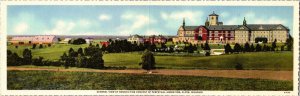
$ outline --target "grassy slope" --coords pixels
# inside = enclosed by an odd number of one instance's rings
[[[41,56],[45,58],[46,59],[54,60],[58,60],[60,56],[62,56],[65,51],[67,53],[70,48],[72,48],[77,51],[79,47],[84,48],[88,46],[88,44],[79,45],[65,44],[56,44],[49,47],[48,46],[41,49],[39,49],[39,45],[37,45],[36,49],[31,49],[33,54],[33,58],[38,58],[36,57]],[[33,47],[31,46],[18,46],[18,49],[13,46],[8,46],[7,49],[12,50],[10,51],[16,52],[20,55],[18,56],[22,56],[22,53],[25,48],[29,48],[29,49]]]
[[[257,69],[280,70],[292,70],[293,62],[293,52],[280,52],[276,53],[272,52],[259,52],[257,53],[234,54],[230,55],[213,56],[205,57],[190,57],[168,56],[155,56],[156,62],[156,66],[164,68],[173,68],[186,69],[184,68],[193,69],[234,69],[237,62],[238,63],[242,63],[245,69]],[[138,64],[140,61],[141,55],[136,52],[131,53],[114,53],[104,54],[103,58],[105,62],[105,66],[125,66],[128,68],[141,68]],[[58,60],[63,53],[68,51],[71,47],[75,50],[81,47],[84,48],[88,44],[82,45],[67,45],[57,44],[47,48],[39,49],[33,49],[32,51],[34,58],[41,56],[47,59],[54,60]],[[17,49],[12,46],[7,47],[14,52],[16,52],[21,56],[23,49],[27,47],[31,49],[31,46],[21,46]]]
[[[87,90],[92,90],[90,89],[99,90],[113,90],[117,89],[122,90],[126,89],[127,90],[182,90],[286,90],[292,90],[293,86],[292,81],[278,81],[270,80],[248,79],[238,79],[228,78],[206,77],[180,76],[147,75],[120,74],[108,73],[101,73],[79,72],[59,72],[37,71],[8,71],[8,81],[7,85],[9,90],[16,89],[25,89],[34,90],[38,89],[45,90],[57,90],[62,89],[67,90],[71,89],[78,90],[82,89]]]

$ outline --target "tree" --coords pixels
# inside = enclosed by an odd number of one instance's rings
[[[104,68],[104,60],[102,58],[103,54],[102,56],[102,52],[100,48],[98,47],[92,46],[87,47],[85,50],[88,50],[86,51],[91,52],[87,55],[86,56],[88,57],[87,61],[87,65],[85,65],[89,68],[95,68],[99,69]]]
[[[60,43],[61,39],[61,38],[57,38],[57,39]]]
[[[210,56],[210,50],[211,50],[209,46],[208,42],[206,42],[203,49],[203,50],[207,51],[205,52],[205,56]]]
[[[142,62],[138,64],[141,65],[142,65],[142,69],[148,70],[146,71],[148,72],[152,72],[149,70],[155,69],[155,58],[152,52],[146,49],[141,58]]]
[[[36,48],[36,44],[33,44],[32,47],[32,49],[35,49]]]
[[[43,46],[41,43],[39,46],[40,49],[44,47]]]
[[[190,45],[186,47],[188,48],[184,48],[189,52],[187,53],[193,53],[194,52],[194,48],[192,44],[188,44]]]
[[[232,49],[230,45],[230,44],[227,43],[224,48],[225,48],[225,54],[227,54],[232,53]]]
[[[260,52],[261,51],[261,47],[260,44],[257,44],[255,50],[257,51],[255,52]]]
[[[66,69],[68,69],[69,65],[70,67],[69,62],[67,62],[68,58],[69,58],[66,53],[62,53],[64,54],[60,57],[61,62],[62,61],[65,68]]]
[[[250,50],[250,46],[248,42],[246,42],[244,46],[244,52],[250,52],[251,48]]]
[[[77,38],[79,39],[76,39],[71,43],[77,45],[83,44],[87,44],[86,43],[85,39],[81,38]]]
[[[101,49],[102,51],[106,51],[107,47],[104,45],[102,45]]]
[[[287,45],[287,51],[291,51],[293,47],[293,39],[290,34],[289,37],[286,41],[286,44],[284,45]]]
[[[272,46],[271,50],[274,51],[275,51],[275,50],[277,46],[276,44],[277,40],[275,39],[273,43],[272,41]]]
[[[40,56],[38,56],[40,57],[32,60],[32,64],[38,66],[43,66],[43,60],[44,58]]]
[[[281,47],[281,51],[285,51],[284,50],[285,45],[282,45]]]
[[[19,54],[15,53],[14,53],[9,50],[7,50],[7,66],[17,66],[22,65],[22,58],[17,55]]]
[[[237,42],[234,46],[234,47],[233,51],[239,53],[241,51],[241,47]]]
[[[250,52],[254,52],[255,50],[255,48],[253,44],[251,44],[250,48]]]
[[[265,43],[262,49],[262,51],[267,51],[267,45]]]
[[[77,50],[78,55],[81,54],[79,55],[84,55],[83,50],[81,47]]]
[[[31,64],[32,62],[32,57],[31,50],[30,50],[26,48],[25,50],[24,48],[23,55],[23,63],[26,64]]]

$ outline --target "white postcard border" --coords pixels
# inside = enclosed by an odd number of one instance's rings
[[[6,53],[7,47],[6,49],[7,23],[7,6],[12,5],[88,5],[141,5],[139,6],[148,5],[164,5],[169,6],[173,5],[186,6],[198,6],[196,5],[205,6],[264,6],[294,6],[293,27],[294,46],[293,63],[294,63],[293,70],[293,81],[294,85],[293,91],[215,91],[199,90],[200,93],[192,93],[188,94],[184,93],[155,93],[158,95],[213,95],[211,94],[218,95],[244,95],[248,94],[255,95],[298,95],[298,88],[299,56],[299,1],[268,1],[228,1],[224,2],[218,1],[175,1],[170,1],[166,3],[166,1],[130,1],[126,0],[122,1],[116,1],[108,0],[110,1],[94,0],[93,1],[89,0],[82,1],[76,0],[25,0],[21,1],[15,0],[16,1],[10,0],[3,0],[0,4],[1,4],[0,9],[1,19],[0,26],[0,43],[1,47],[0,48],[1,52],[0,57],[1,57],[0,62],[1,60],[0,69],[1,75],[0,90],[0,95],[49,95],[109,95],[150,95],[151,91],[152,90],[145,90],[150,92],[150,93],[145,92],[145,93],[102,93],[103,92],[97,93],[98,90],[7,90],[7,78]],[[108,92],[110,90],[100,90]],[[126,90],[116,90],[121,92]],[[135,90],[138,91],[146,91],[144,90]],[[134,90],[127,90],[127,92]],[[154,91],[159,91],[158,89]],[[165,91],[164,89],[160,91]]]

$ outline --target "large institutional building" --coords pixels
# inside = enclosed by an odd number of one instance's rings
[[[246,43],[246,42],[251,43],[264,42],[268,42],[266,43],[273,42],[276,38],[277,42],[279,42],[284,43],[288,37],[289,31],[289,29],[281,24],[247,24],[245,17],[242,25],[223,25],[223,22],[219,22],[218,17],[219,19],[218,15],[213,12],[214,13],[210,14],[205,23],[205,25],[195,26],[186,26],[185,24],[185,20],[183,20],[183,24],[179,28],[177,33],[177,37],[173,38],[173,42],[188,42],[194,44],[207,42],[212,43]]]

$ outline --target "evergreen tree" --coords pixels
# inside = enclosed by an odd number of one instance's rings
[[[284,45],[287,45],[287,51],[291,51],[293,47],[293,39],[290,34],[289,37],[286,41],[286,44]]]
[[[32,62],[32,55],[31,50],[30,50],[26,48],[25,50],[24,48],[23,55],[23,63],[26,64],[31,64]]]
[[[44,47],[43,46],[41,43],[39,46],[40,49]]]
[[[276,51],[275,50],[277,46],[276,44],[277,40],[275,39],[273,43],[272,41],[272,49],[271,47],[272,51]]]
[[[106,51],[107,47],[104,45],[102,45],[101,49],[102,51]]]
[[[282,45],[281,47],[281,51],[285,51],[284,50],[285,45]]]
[[[250,48],[250,52],[254,52],[255,50],[255,48],[253,44],[251,44]]]
[[[239,53],[241,51],[241,47],[237,42],[234,46],[234,52],[235,52]]]
[[[84,55],[83,50],[81,47],[77,50],[78,55],[81,54],[79,55]]]
[[[262,51],[267,51],[267,45],[265,43],[262,49]]]
[[[143,66],[142,67],[142,68],[148,71],[153,70],[151,69],[155,69],[155,63],[156,65],[155,61],[155,58],[152,52],[146,49],[141,58],[142,60],[142,62],[138,64]]]
[[[17,53],[14,53],[9,50],[7,50],[7,66],[17,66],[22,65],[23,61],[21,57],[19,57]]]
[[[186,48],[188,52],[189,53],[193,53],[194,51],[193,45],[192,44],[188,44],[190,45]]]
[[[36,48],[36,44],[33,44],[32,47],[32,49],[35,49]]]
[[[232,49],[230,45],[230,44],[227,43],[224,48],[225,48],[225,54],[227,54],[232,53]]]
[[[244,46],[244,52],[250,52],[251,48],[250,50],[250,46],[248,42],[246,42]]]
[[[260,44],[257,44],[255,50],[257,51],[255,52],[260,52],[261,51],[261,47]]]
[[[205,56],[210,56],[210,50],[211,50],[209,46],[208,42],[206,42],[203,49],[203,50],[207,51],[205,52]]]

